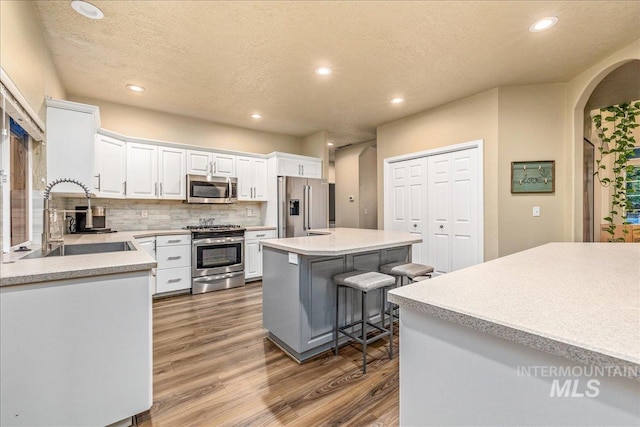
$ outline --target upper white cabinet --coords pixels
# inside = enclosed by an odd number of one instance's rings
[[[311,178],[322,178],[322,160],[316,158],[301,156],[288,156],[278,153],[277,158],[277,176],[291,176]]]
[[[107,136],[98,134],[95,138],[94,156],[94,172],[95,170],[94,184],[95,192],[98,197],[119,198],[124,198],[126,190],[126,172],[127,154],[125,141]]]
[[[131,142],[127,144],[127,197],[143,199],[169,199],[182,200],[186,199],[186,169],[185,164],[186,150],[170,147]]]
[[[158,149],[158,162],[159,179],[158,183],[159,189],[159,198],[163,199],[186,200],[186,176],[185,161],[186,151],[183,149],[159,146]]]
[[[58,100],[49,99],[45,101],[47,105],[46,128],[47,167],[47,181],[50,182],[56,179],[67,178],[77,180],[87,186],[91,191],[95,193],[97,182],[94,178],[96,174],[94,170],[94,144],[96,131],[99,126],[98,107]],[[75,193],[83,193],[82,189],[76,185],[69,183],[62,183],[52,187],[52,192]]]
[[[263,158],[259,158],[238,156],[236,160],[238,183],[238,200],[243,201],[267,201],[267,160]]]
[[[154,199],[158,197],[158,153],[157,146],[147,144],[127,143],[127,197],[145,199]]]
[[[187,174],[194,174],[205,175],[210,174],[218,176],[236,176],[236,156],[230,154],[193,150],[187,150]]]

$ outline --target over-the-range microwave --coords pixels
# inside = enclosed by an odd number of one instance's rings
[[[198,175],[187,175],[187,203],[229,204],[237,202],[237,178],[233,177],[210,176]]]

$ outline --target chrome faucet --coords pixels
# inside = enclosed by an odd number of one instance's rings
[[[42,240],[42,253],[45,256],[54,249],[54,243],[56,247],[60,247],[61,254],[62,256],[64,251],[63,232],[60,238],[54,238],[51,236],[50,223],[50,217],[51,213],[50,204],[50,193],[52,188],[56,185],[64,182],[73,183],[81,187],[85,192],[87,200],[86,223],[85,228],[93,228],[93,219],[91,205],[91,196],[89,188],[78,180],[67,178],[60,178],[62,179],[57,179],[48,184],[44,191],[43,227]],[[75,210],[61,210],[62,216],[64,222],[64,214],[68,212],[80,212]]]

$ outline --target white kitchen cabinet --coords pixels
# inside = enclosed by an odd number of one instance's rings
[[[150,255],[152,256],[155,261],[156,257],[156,236],[150,236],[152,237],[136,238],[137,243]],[[156,268],[153,268],[151,274],[151,285],[152,295],[156,295],[156,276],[157,272]]]
[[[158,190],[159,198],[163,199],[186,200],[186,175],[185,164],[186,150],[176,148],[159,146],[158,149],[158,173],[159,177],[158,184]]]
[[[127,197],[131,198],[146,199],[154,199],[158,197],[158,153],[157,146],[148,144],[132,143],[127,143],[127,166],[126,170],[127,182]]]
[[[245,279],[257,279],[262,277],[263,272],[262,251],[260,245],[260,241],[263,239],[276,238],[276,230],[262,230],[260,231],[247,231],[245,234]]]
[[[125,141],[107,136],[99,134],[95,136],[94,159],[95,180],[94,184],[95,192],[98,197],[115,198],[125,198],[127,153]]]
[[[187,174],[193,174],[204,175],[211,174],[217,176],[225,176],[236,177],[236,155],[206,151],[191,150],[187,150]]]
[[[94,162],[95,134],[99,124],[98,108],[93,106],[65,101],[49,99],[45,101],[47,106],[46,121],[47,176],[48,182],[63,178],[74,179],[86,185],[93,193],[96,189]],[[82,189],[75,184],[67,183],[62,183],[52,187],[52,192],[69,193],[83,193]]]
[[[267,160],[263,158],[246,157],[238,156],[236,160],[236,167],[238,178],[238,201],[267,201]]]
[[[277,161],[277,176],[290,176],[322,179],[322,160],[316,158],[301,156],[288,156],[278,152]]]
[[[169,199],[184,200],[186,196],[186,177],[185,164],[186,150],[140,143],[127,143],[127,197],[142,199]]]
[[[185,234],[183,235],[169,235],[156,237],[156,246],[157,274],[156,293],[161,294],[183,292],[191,289],[191,234]]]

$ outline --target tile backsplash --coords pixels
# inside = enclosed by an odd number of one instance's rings
[[[263,225],[266,212],[266,202],[240,202],[233,204],[187,204],[181,201],[166,200],[161,201],[153,200],[109,199],[91,198],[92,206],[106,206],[106,227],[119,231],[151,230],[162,229],[180,229],[188,225],[197,225],[200,218],[215,218],[215,224],[234,224],[246,226],[254,226]],[[65,209],[73,209],[77,206],[86,206],[86,200],[81,198],[65,198],[64,203]]]

